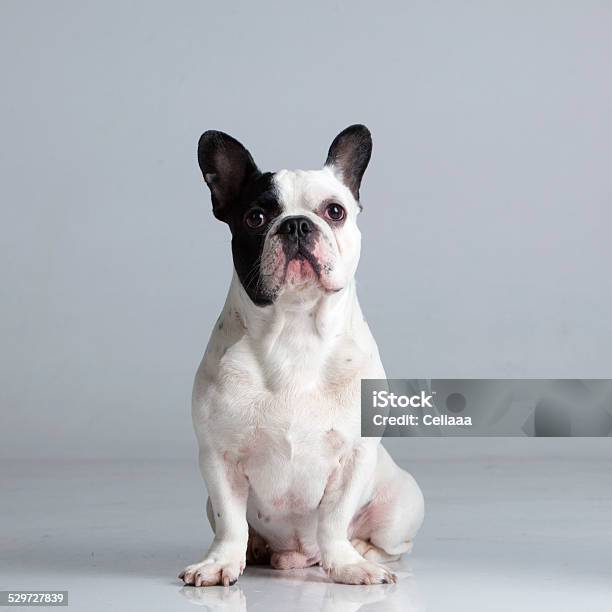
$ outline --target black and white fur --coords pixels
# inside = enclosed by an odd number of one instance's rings
[[[376,344],[363,317],[356,295],[354,276],[360,253],[361,236],[357,224],[360,184],[371,154],[371,136],[365,125],[353,125],[334,139],[322,170],[261,172],[248,151],[236,140],[222,132],[208,131],[199,139],[198,156],[204,179],[211,191],[214,215],[230,227],[235,270],[226,302],[197,373],[193,393],[193,421],[200,448],[199,463],[209,494],[207,511],[215,537],[203,560],[187,567],[180,576],[186,584],[201,586],[235,583],[248,562],[268,562],[279,570],[320,564],[334,581],[349,584],[369,584],[395,581],[395,576],[383,564],[410,550],[425,513],[422,494],[413,477],[395,464],[378,439],[360,437],[360,379],[386,377]]]

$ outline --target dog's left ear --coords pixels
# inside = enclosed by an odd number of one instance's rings
[[[333,170],[336,175],[351,191],[355,199],[359,202],[359,190],[362,178],[371,157],[372,145],[371,133],[365,125],[357,124],[348,127],[336,136],[330,147],[325,165]]]

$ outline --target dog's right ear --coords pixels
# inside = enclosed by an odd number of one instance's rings
[[[210,130],[201,135],[198,145],[198,160],[204,179],[210,190],[213,207],[213,213],[219,220],[227,222],[230,208],[238,199],[247,180],[259,171],[250,153],[240,142],[223,132]]]

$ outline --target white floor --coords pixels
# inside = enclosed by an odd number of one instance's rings
[[[250,568],[233,588],[184,588],[175,577],[184,566],[200,558],[211,536],[203,511],[205,494],[194,462],[45,462],[3,461],[0,470],[0,589],[69,590],[70,610],[93,612],[100,610],[190,610],[194,604],[214,610],[322,610],[344,612],[360,610],[434,611],[577,610],[584,612],[612,610],[612,441],[492,440],[393,440],[394,455],[409,447],[404,459],[426,493],[427,519],[411,556],[394,566],[400,582],[396,585],[358,587],[330,584],[319,568],[289,572]]]

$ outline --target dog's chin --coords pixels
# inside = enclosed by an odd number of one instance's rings
[[[326,259],[324,264],[312,253],[298,253],[289,259],[280,254],[274,259],[267,257],[267,264],[262,270],[262,275],[264,282],[259,285],[260,293],[266,300],[254,300],[256,304],[264,306],[279,301],[297,304],[306,304],[323,296],[337,293],[345,287],[342,281],[335,275],[329,274],[332,264]]]
[[[331,294],[339,291],[343,288],[330,285],[329,281],[321,271],[322,267],[316,260],[312,262],[309,258],[298,256],[292,259],[287,263],[281,291],[286,294],[290,294],[299,300],[301,298],[308,299],[317,295],[326,294]]]
[[[286,267],[284,284],[290,289],[299,289],[303,287],[307,287],[320,284],[319,275],[310,260],[299,256],[292,259],[288,262]]]

